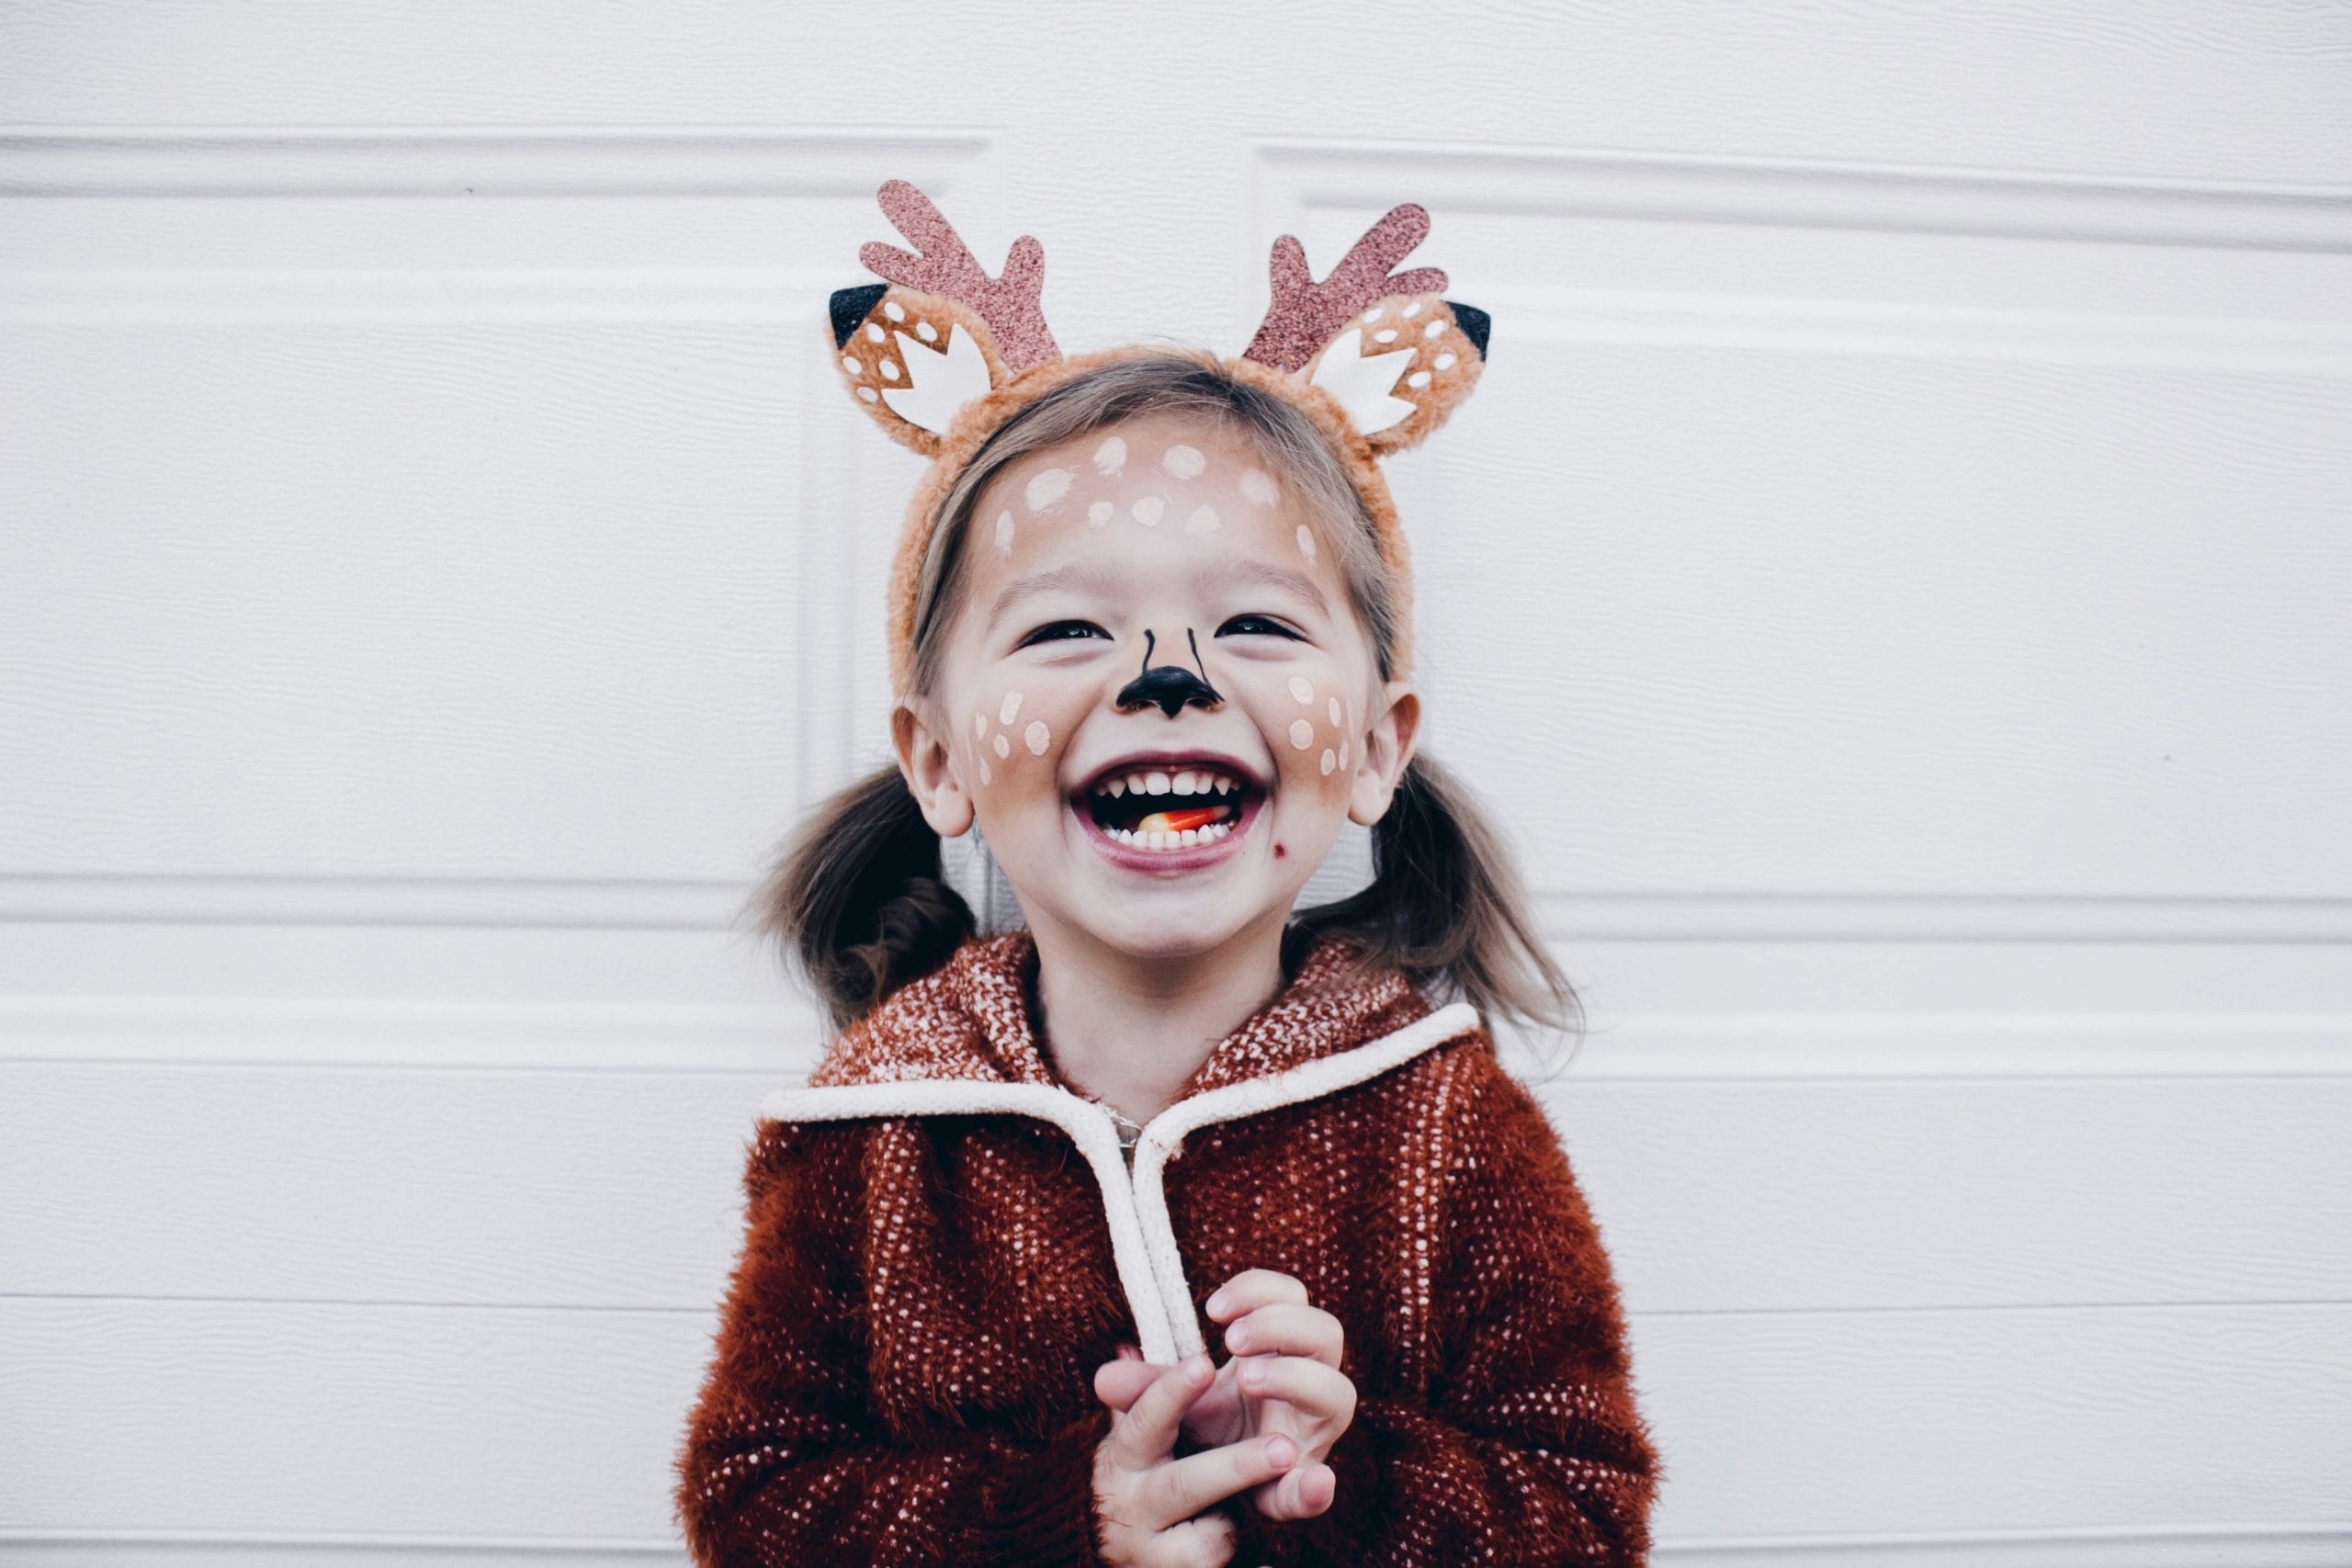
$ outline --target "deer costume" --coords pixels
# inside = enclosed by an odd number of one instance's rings
[[[1357,1413],[1327,1458],[1339,1480],[1330,1509],[1307,1520],[1271,1521],[1237,1498],[1238,1564],[1644,1563],[1659,1461],[1634,1401],[1623,1309],[1600,1235],[1544,1111],[1501,1065],[1469,1004],[1434,1005],[1399,974],[1361,976],[1336,938],[1295,943],[1283,991],[1213,1050],[1172,1103],[1139,1129],[1057,1077],[1035,1027],[1035,943],[1021,930],[974,939],[839,1034],[805,1087],[770,1097],[747,1165],[748,1234],[680,1465],[679,1513],[698,1562],[717,1563],[1096,1564],[1092,1459],[1114,1417],[1091,1393],[1091,1371],[1128,1339],[1162,1365],[1202,1350],[1206,1294],[1248,1267],[1293,1273],[1343,1325]],[[880,202],[915,252],[868,243],[862,258],[884,281],[833,295],[831,346],[855,400],[895,438],[933,459],[909,511],[890,583],[890,663],[899,692],[912,691],[917,589],[954,481],[1008,416],[1076,374],[1137,348],[1063,359],[1041,313],[1042,249],[1024,236],[992,279],[920,191],[892,181]],[[1444,298],[1442,272],[1394,270],[1429,229],[1422,209],[1398,206],[1317,283],[1295,238],[1274,244],[1272,309],[1244,355],[1220,367],[1304,409],[1342,457],[1380,552],[1403,581],[1407,549],[1377,460],[1422,439],[1470,391],[1485,362],[1487,315]],[[1392,671],[1408,665],[1402,604]]]

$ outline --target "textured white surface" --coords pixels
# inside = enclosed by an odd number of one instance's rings
[[[236,1],[0,9],[0,1555],[28,1563],[674,1564],[665,1471],[739,1230],[737,1179],[752,1108],[809,1065],[814,1023],[743,932],[742,897],[798,806],[880,755],[880,576],[914,464],[848,406],[815,335],[894,175],[931,190],[984,256],[1039,234],[1055,333],[1071,352],[1146,333],[1237,349],[1262,310],[1267,243],[1295,230],[1319,270],[1391,201],[1433,209],[1426,260],[1496,319],[1492,371],[1458,419],[1392,473],[1416,547],[1431,745],[1498,806],[1597,1028],[1546,1095],[1601,1222],[1634,1317],[1636,1375],[1668,1459],[1661,1562],[1911,1568],[2297,1568],[2351,1560],[2352,727],[2352,10],[2218,4],[1802,6],[1211,7],[1103,17],[1068,0],[895,17],[786,7],[418,4],[368,12]],[[924,99],[878,97],[872,58],[921,34]]]

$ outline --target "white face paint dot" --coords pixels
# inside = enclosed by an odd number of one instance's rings
[[[1378,321],[1384,313],[1384,307],[1376,305],[1363,313],[1362,320],[1367,323]]]
[[[1419,370],[1412,373],[1408,378],[1408,386],[1416,389],[1423,389],[1430,384],[1432,378],[1430,372],[1426,370]]]
[[[1321,753],[1319,761],[1319,770],[1322,774],[1328,776],[1336,769],[1337,762],[1334,751],[1327,748]]]
[[[1089,524],[1099,526],[1107,524],[1114,514],[1115,509],[1114,503],[1108,500],[1097,500],[1090,504],[1088,514]]]
[[[1442,335],[1446,324],[1442,319],[1433,319],[1423,327],[1422,335],[1427,339],[1434,339]]]
[[[1376,343],[1385,344],[1395,342],[1399,334],[1398,330],[1394,328],[1388,328],[1376,333],[1374,336]]]
[[[863,362],[855,357],[844,355],[841,361],[845,371],[854,376],[862,373],[864,368]]]
[[[1291,742],[1296,750],[1306,750],[1312,746],[1314,739],[1313,726],[1306,719],[1302,718],[1291,722],[1288,732]]]
[[[1272,478],[1261,470],[1253,468],[1245,471],[1239,478],[1238,486],[1245,498],[1254,504],[1262,506],[1272,505],[1278,498],[1277,487]]]
[[[1032,721],[1023,731],[1024,741],[1032,755],[1043,755],[1050,743],[1050,732],[1048,727],[1041,721]]]
[[[1118,475],[1123,469],[1127,453],[1126,444],[1121,437],[1114,435],[1107,438],[1095,449],[1091,459],[1098,471],[1106,476]]]
[[[1074,477],[1070,470],[1058,468],[1049,468],[1032,477],[1023,491],[1028,508],[1033,512],[1041,511],[1057,503],[1069,491]]]
[[[1001,512],[994,525],[994,536],[996,547],[1000,554],[1009,554],[1013,541],[1015,527],[1012,513],[1009,509]]]
[[[1441,371],[1451,369],[1458,362],[1457,355],[1449,351],[1438,355],[1433,362],[1435,368]]]
[[[1315,694],[1313,685],[1303,677],[1294,675],[1288,679],[1287,688],[1295,700],[1304,705],[1312,704]]]
[[[1009,739],[1001,733],[994,738],[993,748],[997,756],[1001,759],[1009,757],[1011,749]]]
[[[864,331],[870,341],[879,344],[885,341],[884,329],[877,323],[867,321]]]
[[[1298,547],[1305,558],[1310,562],[1315,561],[1317,551],[1314,536],[1310,528],[1305,525],[1301,525],[1296,528],[1295,536]]]
[[[973,725],[976,740],[985,739],[988,721],[985,713],[976,711],[973,716]]]
[[[1007,692],[1002,700],[999,714],[999,723],[1009,726],[1013,722],[1023,703],[1023,694],[1017,691]]]
[[[903,321],[906,318],[906,314],[902,307],[896,300],[885,301],[884,310],[887,318],[894,322]]]
[[[871,403],[878,400],[878,394],[873,387],[861,386],[856,389],[857,395],[862,400]]]
[[[916,322],[916,331],[920,338],[926,343],[935,342],[938,336],[937,330],[926,319]]]
[[[1186,533],[1200,535],[1212,534],[1219,531],[1221,527],[1221,519],[1212,505],[1203,503],[1186,520],[1184,526]]]
[[[1423,308],[1422,302],[1419,300],[1411,300],[1401,309],[1400,314],[1405,318],[1409,319],[1418,315]]]
[[[1339,750],[1337,765],[1341,768],[1345,768],[1348,764],[1348,761],[1350,752],[1348,741],[1343,738]]]
[[[1330,723],[1336,728],[1342,724],[1342,714],[1340,702],[1334,696],[1329,699],[1327,709]]]
[[[988,761],[985,757],[980,760],[979,769],[981,782],[985,786],[992,782],[992,770]]]
[[[893,361],[887,358],[879,362],[878,370],[885,379],[897,380],[899,375],[899,367]]]
[[[1131,513],[1136,522],[1146,526],[1156,526],[1165,513],[1165,501],[1157,495],[1147,495],[1137,498],[1132,504]]]
[[[1205,457],[1194,447],[1182,444],[1177,444],[1169,447],[1162,456],[1161,468],[1173,477],[1183,479],[1197,478],[1205,469]]]

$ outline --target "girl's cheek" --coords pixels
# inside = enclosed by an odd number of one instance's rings
[[[1318,681],[1313,672],[1301,671],[1283,676],[1261,710],[1274,716],[1270,728],[1279,766],[1286,781],[1306,780],[1337,795],[1346,794],[1348,771],[1355,759],[1355,728],[1358,711],[1352,696],[1333,681]]]
[[[979,790],[1054,784],[1056,772],[1055,749],[1066,739],[1075,722],[1067,713],[1073,700],[1034,682],[1014,681],[984,690],[977,705],[966,716],[960,737]]]

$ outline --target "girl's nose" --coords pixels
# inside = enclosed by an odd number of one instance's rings
[[[1118,692],[1114,703],[1120,711],[1136,711],[1157,705],[1172,719],[1188,705],[1214,708],[1225,700],[1207,681],[1204,664],[1197,672],[1174,663],[1155,666],[1150,662],[1157,637],[1147,627],[1147,647],[1141,672]],[[1187,633],[1196,664],[1201,664],[1197,640],[1189,627]]]

